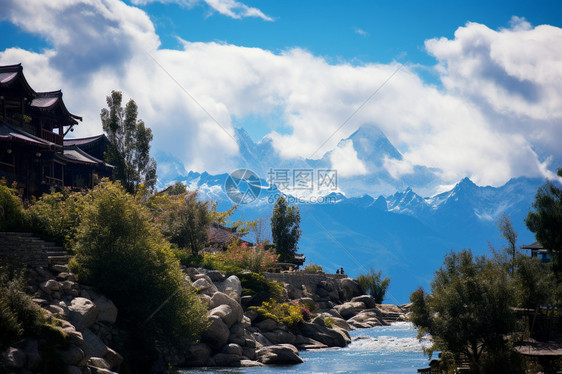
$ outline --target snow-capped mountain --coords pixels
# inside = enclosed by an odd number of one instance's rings
[[[321,196],[303,195],[290,197],[290,202],[300,207],[302,236],[299,245],[299,251],[305,254],[308,262],[322,264],[327,272],[343,267],[353,277],[374,267],[392,278],[390,292],[393,302],[406,302],[410,293],[419,286],[427,288],[434,272],[442,263],[443,255],[449,251],[470,248],[477,254],[489,253],[488,242],[497,248],[504,246],[496,225],[497,220],[503,213],[510,217],[519,236],[518,244],[529,244],[535,239],[525,226],[524,219],[528,213],[538,188],[545,182],[539,179],[521,178],[513,179],[501,187],[479,186],[466,177],[448,191],[432,196],[425,195],[424,188],[437,181],[434,171],[416,166],[408,177],[394,178],[384,167],[388,160],[401,161],[402,156],[378,129],[369,128],[358,131],[340,142],[341,146],[351,143],[368,171],[365,175],[338,179],[338,190],[322,192]],[[251,183],[259,187],[256,200],[248,204],[240,204],[235,219],[251,220],[271,216],[274,202],[280,194],[291,195],[290,191],[279,190],[268,183],[267,174],[270,168],[295,167],[330,168],[332,153],[328,152],[319,160],[298,160],[287,165],[279,159],[269,138],[255,144],[245,131],[237,129],[236,136],[240,145],[239,167],[253,170],[259,176]],[[160,186],[179,180],[192,190],[199,190],[201,198],[218,201],[218,210],[226,210],[234,204],[226,193],[229,174],[211,175],[207,173],[186,172],[180,161],[169,155],[156,154],[159,168]]]

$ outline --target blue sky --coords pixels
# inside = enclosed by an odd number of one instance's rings
[[[277,152],[285,159],[309,157],[327,140],[318,156],[334,148],[360,126],[378,126],[404,155],[404,160],[383,165],[397,179],[421,165],[439,170],[444,186],[469,175],[476,183],[498,185],[516,176],[550,176],[562,160],[558,139],[562,138],[562,30],[562,1],[477,1],[465,2],[443,1],[289,1],[183,0],[71,0],[59,2],[4,0],[0,16],[0,64],[23,63],[26,76],[36,90],[63,89],[68,108],[86,119],[74,134],[84,136],[100,133],[99,113],[110,90],[117,89],[138,102],[140,115],[155,132],[154,149],[167,151],[182,160],[189,170],[227,172],[239,149],[232,139],[233,127],[245,127],[256,142],[265,136],[271,138]],[[367,173],[352,144],[338,150],[338,167],[351,173]],[[367,99],[392,75],[392,79],[367,103]],[[340,125],[359,108],[355,116],[339,131]]]

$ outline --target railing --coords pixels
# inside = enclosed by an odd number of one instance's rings
[[[41,138],[61,146],[63,145],[63,136],[60,135],[55,133],[48,130],[42,129],[41,132]]]

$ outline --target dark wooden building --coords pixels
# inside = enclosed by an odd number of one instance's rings
[[[25,197],[38,196],[45,192],[66,187],[83,188],[90,188],[99,177],[111,176],[112,166],[103,162],[103,153],[95,156],[81,149],[79,145],[65,142],[65,137],[83,118],[69,112],[64,104],[62,91],[42,92],[35,92],[28,83],[23,73],[23,66],[19,65],[0,66],[0,177],[11,183],[15,183]]]

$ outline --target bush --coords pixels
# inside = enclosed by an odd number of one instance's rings
[[[305,266],[304,271],[308,273],[323,273],[324,271],[322,266],[312,263]]]
[[[383,301],[388,287],[390,283],[390,278],[386,278],[383,280],[381,280],[382,271],[376,272],[372,268],[367,274],[361,275],[357,278],[357,281],[365,293],[370,294],[374,298],[376,303],[381,304]]]
[[[1,266],[0,271],[0,351],[4,350],[11,345],[17,342],[24,336],[39,336],[42,332],[42,328],[46,321],[44,316],[39,306],[33,302],[31,297],[25,293],[25,283],[22,271],[10,269]]]
[[[269,318],[279,323],[284,323],[285,325],[292,326],[303,321],[303,312],[301,307],[296,303],[280,303],[273,299],[262,303],[261,306],[254,306],[249,308],[255,310],[256,310],[259,318],[264,320]]]
[[[75,240],[76,257],[70,263],[71,268],[78,276],[81,282],[91,284],[114,301],[119,310],[120,319],[117,321],[130,333],[131,339],[139,339],[148,347],[158,346],[162,343],[185,343],[193,340],[206,326],[206,310],[192,288],[186,284],[177,259],[157,228],[151,222],[147,208],[141,205],[118,184],[104,181],[89,192],[90,204],[84,208],[83,215]]]
[[[0,180],[0,231],[22,231],[26,224],[26,215],[21,201],[17,194],[16,190],[7,186],[4,180]]]
[[[65,190],[55,193],[45,194],[32,205],[28,210],[31,222],[32,230],[44,238],[68,246],[74,238],[80,223],[81,213],[86,203],[86,198],[80,193]]]
[[[248,296],[253,296],[253,297],[249,304],[254,306],[259,305],[265,301],[272,299],[280,301],[282,300],[284,287],[279,282],[267,280],[262,274],[245,272],[247,273],[238,273],[237,275],[241,282],[243,295]]]
[[[247,246],[244,242],[241,246],[234,242],[230,245],[227,251],[216,254],[216,259],[223,263],[256,273],[262,273],[272,268],[277,261],[278,256],[271,250],[264,249],[262,245],[259,244],[253,248]]]
[[[331,328],[333,328],[335,323],[335,322],[334,318],[330,317],[326,317],[323,319],[326,326],[326,327]]]

